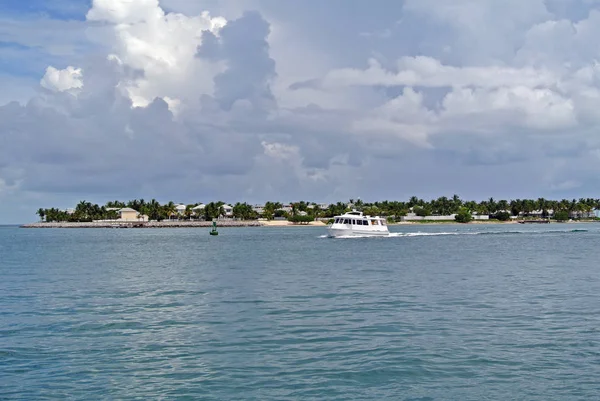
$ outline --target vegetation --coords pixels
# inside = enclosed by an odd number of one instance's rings
[[[455,217],[455,220],[460,223],[468,223],[473,219],[471,211],[465,207],[462,207],[458,212]]]
[[[559,201],[540,198],[536,200],[527,199],[505,200],[496,200],[492,198],[484,201],[465,201],[455,194],[452,198],[442,197],[427,201],[414,196],[406,201],[380,201],[369,203],[352,199],[347,202],[337,202],[322,209],[317,203],[304,201],[294,202],[285,205],[280,202],[266,202],[261,211],[244,202],[233,205],[231,217],[244,220],[263,218],[271,220],[275,218],[290,219],[300,222],[300,217],[314,219],[328,219],[352,209],[362,210],[365,214],[385,216],[390,222],[398,220],[412,211],[419,216],[437,215],[442,216],[457,214],[464,210],[482,215],[487,215],[501,221],[509,220],[512,216],[533,217],[536,210],[535,217],[569,219],[591,218],[593,209],[600,209],[600,199],[586,198]],[[224,208],[225,203],[221,201],[206,203],[203,209],[192,210],[201,203],[187,204],[183,212],[178,211],[174,202],[161,204],[156,200],[135,199],[127,202],[111,201],[102,206],[85,201],[80,201],[72,211],[66,211],[55,208],[47,209],[40,209],[36,212],[44,222],[85,222],[95,220],[108,220],[118,218],[118,210],[125,207],[134,209],[141,215],[146,215],[149,219],[158,221],[170,219],[183,220],[212,220],[226,215]]]
[[[289,221],[296,224],[307,224],[313,221],[314,221],[314,217],[312,217],[308,215],[293,215],[288,218],[288,222]]]
[[[505,211],[499,211],[492,215],[493,218],[500,221],[507,221],[511,218],[511,214],[509,212]]]
[[[554,216],[554,218],[558,221],[565,221],[570,219],[568,211],[564,210],[559,210],[561,211],[556,212]]]

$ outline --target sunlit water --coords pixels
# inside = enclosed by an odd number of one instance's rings
[[[600,224],[550,225],[392,226],[393,235],[387,238],[328,239],[324,228],[221,228],[219,237],[208,236],[208,229],[66,229],[30,230],[0,226],[0,400],[68,399],[337,400],[594,400],[600,393],[600,261],[597,252],[600,242]]]

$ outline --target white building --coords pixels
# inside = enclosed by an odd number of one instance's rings
[[[231,205],[225,204],[221,206],[223,207],[224,212],[224,216],[227,217],[232,217],[233,215],[233,208]]]

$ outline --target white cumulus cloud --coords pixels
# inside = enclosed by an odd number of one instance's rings
[[[193,17],[177,13],[166,13],[160,6],[158,0],[94,0],[92,7],[87,14],[87,20],[95,24],[102,23],[92,34],[112,50],[111,57],[118,60],[121,64],[141,73],[123,82],[121,86],[132,100],[134,106],[146,106],[156,97],[168,98],[182,103],[194,101],[198,93],[212,93],[214,75],[221,71],[223,66],[219,64],[202,60],[196,57],[197,48],[201,45],[203,32],[208,31],[216,35],[227,22],[223,17],[212,17],[207,11]]]
[[[82,69],[69,66],[67,68],[60,70],[52,66],[48,66],[45,73],[39,84],[48,90],[60,92],[68,91],[72,89],[78,89],[83,87],[83,73]]]

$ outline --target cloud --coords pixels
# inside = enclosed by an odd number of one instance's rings
[[[456,87],[472,86],[483,87],[494,87],[524,85],[533,87],[541,85],[551,85],[557,82],[557,77],[551,72],[527,67],[519,69],[515,68],[494,66],[480,67],[456,67],[442,64],[439,60],[423,56],[403,57],[398,60],[396,72],[384,69],[378,61],[370,58],[368,68],[364,70],[356,69],[343,69],[331,71],[324,79],[323,84],[326,87],[357,85],[375,86],[373,85],[395,86]]]
[[[63,92],[68,90],[81,88],[83,86],[82,73],[81,69],[70,66],[63,70],[59,70],[51,66],[50,65],[47,69],[45,74],[40,83],[41,86],[52,91],[56,91]]]
[[[595,41],[599,15],[593,4],[574,0],[565,8],[558,1],[457,1],[449,5],[430,0],[385,1],[377,8],[364,1],[340,14],[341,1],[318,3],[302,8],[295,3],[258,0],[232,3],[218,0],[200,3],[177,0],[94,0],[83,21],[39,20],[40,30],[23,29],[28,23],[17,20],[0,25],[0,37],[12,44],[0,48],[11,67],[0,74],[1,82],[13,82],[1,101],[19,100],[0,106],[0,199],[27,217],[40,206],[70,206],[81,198],[96,200],[139,197],[188,202],[221,199],[229,202],[306,199],[333,201],[359,196],[366,200],[459,194],[463,197],[527,197],[578,194],[597,181],[600,149],[598,107],[600,103],[600,78]],[[26,59],[26,77],[11,79],[20,59]],[[4,212],[0,220],[23,220]],[[39,204],[44,198],[56,204]]]
[[[246,100],[257,110],[272,109],[275,105],[275,100],[270,88],[270,83],[275,77],[275,62],[269,55],[269,46],[267,39],[270,31],[268,22],[257,12],[247,12],[242,17],[229,23],[221,30],[219,39],[210,31],[205,31],[206,42],[198,48],[198,57],[217,60],[225,62],[227,68],[215,77],[215,98],[223,109],[230,110],[235,101]]]
[[[124,66],[140,72],[137,77],[121,83],[121,87],[132,100],[135,106],[146,106],[156,97],[168,97],[173,100],[189,102],[200,93],[211,93],[214,75],[223,68],[210,62],[205,62],[195,57],[196,49],[202,42],[202,32],[206,30],[216,34],[227,22],[221,17],[213,17],[207,12],[191,17],[176,13],[166,13],[159,5],[158,0],[134,0],[130,1],[112,0],[95,0],[86,17],[91,25],[89,33],[94,40],[111,50],[110,56]]]

